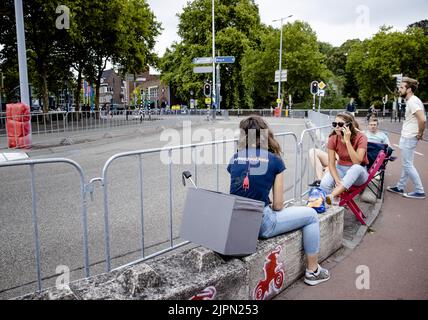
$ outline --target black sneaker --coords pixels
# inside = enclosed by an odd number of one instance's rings
[[[313,187],[320,187],[320,184],[321,180],[315,180],[315,181],[308,185],[308,186]]]
[[[395,186],[396,187],[392,187],[388,186],[387,189],[387,191],[389,191],[393,193],[401,194],[401,196],[404,192],[404,190],[403,189],[399,189],[399,188]]]
[[[306,271],[305,273],[305,277],[304,282],[309,285],[313,286],[330,279],[330,277],[329,273],[327,269],[323,268],[322,268],[319,264],[316,272],[312,272]]]

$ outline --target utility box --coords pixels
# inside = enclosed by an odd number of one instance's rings
[[[180,236],[184,239],[203,246],[223,255],[240,256],[248,255],[254,253],[256,250],[258,235],[261,224],[264,206],[264,202],[238,196],[197,188],[189,188],[184,208]]]

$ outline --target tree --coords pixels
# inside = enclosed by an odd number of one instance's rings
[[[58,80],[71,77],[68,67],[60,53],[59,47],[68,39],[64,35],[65,30],[60,30],[55,27],[57,1],[52,0],[36,0],[32,1],[23,1],[24,25],[25,29],[29,79],[35,89],[35,94],[42,96],[43,106],[43,111],[48,113],[49,105],[49,86],[58,86]],[[15,61],[17,55],[16,40],[16,32],[14,10],[14,1],[8,0],[5,3],[5,7],[8,14],[1,16],[0,26],[1,34],[0,44],[4,46],[2,53],[2,58],[3,62],[11,66],[11,61]]]
[[[427,36],[428,34],[428,19],[424,19],[426,20],[423,20],[413,23],[408,26],[408,32],[410,28],[421,28],[423,31],[425,36]]]
[[[160,63],[160,68],[162,72],[161,79],[174,88],[178,97],[186,102],[190,96],[189,91],[193,91],[197,97],[202,97],[202,88],[204,81],[211,78],[211,74],[193,74],[192,58],[197,57],[212,56],[211,0],[196,0],[188,3],[179,16],[178,34],[181,38],[180,42],[174,44],[166,52]],[[244,106],[245,89],[243,84],[241,70],[241,61],[246,50],[256,44],[259,35],[260,19],[257,5],[251,0],[224,0],[215,2],[216,55],[230,55],[235,57],[235,64],[221,65],[221,79],[223,85],[221,89],[222,103],[222,108],[236,108]]]
[[[91,82],[96,84],[96,106],[98,106],[100,81],[108,61],[119,64],[122,73],[147,68],[147,64],[156,65],[157,58],[153,51],[155,43],[154,39],[159,34],[160,24],[156,21],[154,16],[145,0],[130,0],[126,1],[114,0],[109,1],[95,0],[90,1],[78,0],[65,0],[61,3],[70,8],[70,29],[58,29],[56,23],[59,15],[55,13],[59,2],[51,0],[36,0],[32,1],[24,1],[24,19],[26,34],[27,54],[29,58],[29,78],[43,98],[44,111],[48,112],[48,99],[50,90],[56,91],[60,89],[67,83],[78,86],[74,96],[78,105],[82,74]],[[0,44],[5,46],[0,53],[0,63],[11,67],[16,56],[16,34],[15,29],[10,27],[15,25],[14,16],[9,12],[14,12],[14,5],[12,0],[6,0],[7,15],[2,15],[0,19]],[[74,81],[70,68],[77,70],[77,82]]]
[[[295,102],[308,100],[310,95],[309,90],[309,84],[314,80],[323,80],[325,81],[331,77],[331,72],[328,71],[324,63],[325,57],[320,51],[315,32],[310,28],[309,24],[299,21],[283,25],[283,40],[282,69],[288,69],[288,80],[283,84],[284,92],[292,95]],[[274,72],[278,69],[279,53],[279,43],[280,35],[278,30],[265,27],[261,29],[262,34],[259,48],[250,49],[246,52],[243,67],[245,76],[244,80],[248,93],[247,99],[249,104],[255,107],[267,107],[275,103],[277,83],[274,83]]]
[[[373,100],[378,100],[386,94],[393,95],[396,91],[396,86],[395,79],[391,77],[394,74],[403,73],[403,75],[418,79],[420,83],[420,95],[422,99],[428,99],[428,92],[425,88],[428,83],[428,58],[426,54],[428,47],[428,37],[424,36],[422,28],[411,28],[403,32],[392,32],[390,27],[382,27],[380,30],[373,38],[360,43],[356,43],[351,49],[348,58],[346,70],[354,74],[360,90],[360,95],[362,99],[369,103]]]

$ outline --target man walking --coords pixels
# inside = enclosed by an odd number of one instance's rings
[[[399,145],[401,151],[402,161],[402,170],[400,179],[395,187],[387,187],[387,190],[391,192],[401,194],[406,198],[425,199],[426,196],[424,190],[419,174],[413,164],[414,154],[418,141],[423,139],[424,129],[425,129],[426,119],[424,107],[420,99],[414,95],[414,93],[418,87],[418,81],[404,76],[399,89],[399,93],[401,97],[405,98],[406,104],[405,120],[403,123]],[[413,192],[405,193],[404,192],[409,177],[415,186],[415,190]]]

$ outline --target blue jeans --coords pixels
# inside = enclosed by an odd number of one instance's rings
[[[302,228],[303,234],[303,244],[304,250],[307,255],[314,255],[319,252],[320,238],[319,224],[317,212],[312,208],[301,206],[288,207],[280,211],[274,211],[267,205],[264,210],[261,227],[259,233],[259,238],[269,238],[283,233]]]
[[[339,176],[343,183],[343,186],[348,190],[352,185],[359,186],[363,184],[367,181],[368,177],[368,173],[365,167],[355,164],[351,166],[345,166],[337,164],[336,166],[337,172]],[[335,181],[330,172],[327,172],[323,177],[320,184],[320,188],[328,194],[330,194],[335,186]]]
[[[400,139],[399,146],[401,151],[402,163],[402,170],[400,179],[396,187],[403,190],[405,189],[407,182],[409,178],[413,183],[415,187],[414,191],[420,193],[424,193],[424,189],[419,175],[416,169],[413,164],[414,154],[418,141],[417,137],[411,138],[407,138],[401,137]]]

